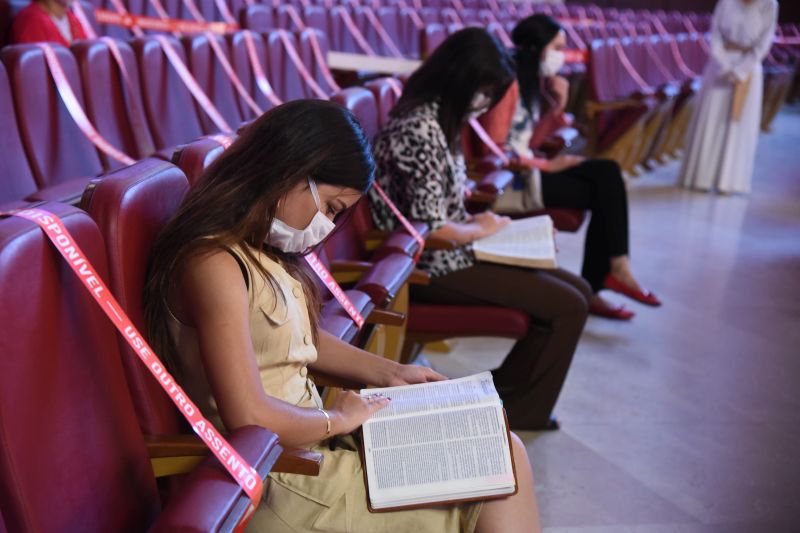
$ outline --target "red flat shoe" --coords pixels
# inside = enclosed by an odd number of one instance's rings
[[[623,306],[611,306],[599,303],[591,302],[589,308],[589,312],[590,314],[616,320],[629,320],[636,314],[633,312],[628,310]]]
[[[628,296],[628,297],[644,304],[656,307],[661,305],[661,301],[650,291],[642,291],[628,287],[611,274],[608,274],[604,281],[604,286],[605,288],[622,294]]]

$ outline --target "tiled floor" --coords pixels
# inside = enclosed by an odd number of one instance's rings
[[[556,411],[563,430],[549,434],[522,433],[533,462],[542,517],[547,533],[745,533],[800,532],[800,106],[783,110],[770,133],[761,137],[752,194],[748,197],[722,197],[680,190],[673,186],[679,165],[673,162],[630,183],[632,258],[636,274],[665,301],[663,308],[653,309],[631,303],[638,316],[629,324],[590,317]],[[496,366],[510,346],[509,341],[494,339],[454,340],[452,354],[425,353],[436,368],[454,377]],[[578,271],[583,235],[559,234],[560,258],[565,267]]]

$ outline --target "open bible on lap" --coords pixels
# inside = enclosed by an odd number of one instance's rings
[[[370,510],[375,512],[501,497],[516,493],[517,486],[510,445],[510,436],[505,413],[489,372],[485,372],[468,377],[445,381],[405,386],[362,390],[361,395],[383,393],[391,398],[390,404],[376,413],[363,426],[363,452]]]
[[[476,259],[481,261],[533,268],[557,268],[556,253],[553,232],[553,221],[547,214],[523,219],[514,220],[504,228],[489,236],[478,240],[473,243],[473,249]]]

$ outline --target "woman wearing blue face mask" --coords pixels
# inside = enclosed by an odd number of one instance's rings
[[[362,130],[348,111],[328,101],[294,101],[272,109],[254,122],[196,184],[158,238],[151,255],[145,301],[150,341],[207,418],[223,431],[256,424],[276,432],[282,445],[310,448],[325,455],[319,477],[271,473],[265,497],[248,526],[248,531],[281,532],[330,531],[472,531],[503,516],[519,516],[527,531],[539,529],[532,477],[524,448],[515,437],[513,448],[521,492],[503,500],[421,510],[374,514],[368,512],[363,473],[355,439],[349,434],[390,401],[380,397],[368,399],[351,392],[340,394],[332,407],[325,409],[308,374],[308,367],[368,385],[390,386],[446,379],[430,369],[399,364],[373,355],[342,342],[318,328],[319,297],[301,256],[333,231],[335,218],[354,204],[370,186],[375,166]]]

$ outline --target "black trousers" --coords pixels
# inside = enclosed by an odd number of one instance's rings
[[[591,217],[585,241],[582,275],[590,284],[595,293],[602,288],[604,279],[610,270],[610,258],[629,254],[628,217],[627,194],[619,165],[615,161],[599,159],[590,159],[577,166],[558,173],[542,172],[542,198],[546,208],[573,208],[591,210]]]
[[[412,286],[411,298],[415,301],[443,304],[464,305],[497,305],[518,309],[531,316],[531,325],[526,335],[516,343],[499,368],[493,370],[495,384],[504,402],[511,427],[517,429],[540,429],[547,423],[562,387],[588,313],[588,301],[592,294],[589,285],[578,276],[564,270],[536,270],[489,263],[478,263],[472,267],[434,278],[429,286]]]

